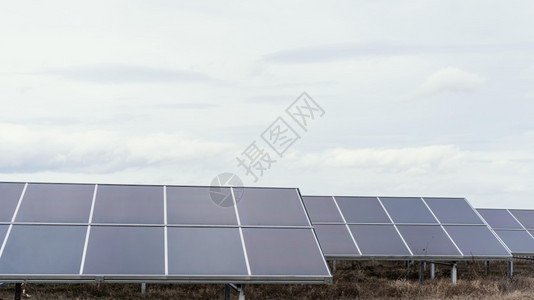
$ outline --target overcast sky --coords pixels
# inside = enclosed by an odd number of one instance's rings
[[[10,1],[0,5],[0,181],[180,184],[208,185],[219,172],[236,173],[246,185],[299,187],[304,195],[466,196],[475,207],[534,208],[534,2],[530,1],[224,1],[107,1]],[[300,136],[280,158],[261,137],[279,116]],[[304,131],[285,111],[305,90],[325,112],[323,116],[316,114]],[[253,142],[275,161],[257,181],[236,161]]]

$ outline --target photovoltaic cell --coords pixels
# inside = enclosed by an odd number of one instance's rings
[[[164,220],[163,207],[164,198],[162,186],[132,186],[110,185],[99,185],[96,197],[93,218],[93,223],[111,223],[134,224],[163,224]]]
[[[25,225],[14,225],[8,238],[4,251],[0,260],[0,274],[78,274],[80,266],[86,233],[86,226],[51,226],[41,225],[37,226]]]
[[[25,184],[17,183],[0,183],[0,222],[11,222],[13,215],[22,193]]]
[[[376,197],[335,197],[336,200],[344,216],[347,223],[391,223],[391,222],[383,208]]]
[[[442,224],[484,224],[480,218],[475,212],[465,199],[461,198],[424,198],[424,200],[433,212],[434,214]]]
[[[314,227],[322,249],[323,253],[327,256],[349,256],[359,255],[358,250],[355,245],[345,224],[341,225],[315,225]]]
[[[413,198],[391,197],[380,197],[380,200],[383,204],[391,217],[395,223],[437,223],[437,221],[432,215],[432,214],[423,202],[421,198]]]
[[[363,255],[379,255],[402,256],[409,256],[411,255],[409,251],[396,230],[393,225],[349,225],[353,235],[356,240]]]
[[[5,238],[5,235],[9,227],[9,225],[0,225],[0,243],[4,243],[3,242]],[[1,244],[0,245],[1,247]]]
[[[526,228],[524,229],[530,230],[534,229],[534,210],[523,210],[509,209],[510,213]]]
[[[465,256],[495,256],[500,255],[505,256],[509,256],[509,252],[504,247],[493,235],[489,228],[485,226],[444,226],[445,229]]]
[[[324,222],[343,223],[343,220],[335,203],[333,197],[328,197],[304,196],[302,198],[305,204],[308,213],[311,219],[315,222]]]
[[[248,275],[240,236],[238,228],[192,228],[168,227],[169,259],[169,275]]]
[[[91,185],[67,184],[29,184],[21,202],[19,210],[15,222],[46,222],[69,223],[86,223],[88,222],[95,186]]]
[[[325,266],[323,255],[315,241],[312,229],[292,228],[288,229],[274,228],[244,228],[243,233],[252,275],[281,275],[292,276],[302,274],[328,275],[328,270]]]
[[[215,203],[209,187],[167,187],[167,220],[168,224],[185,224],[218,225],[238,225],[234,206],[222,206]],[[217,197],[223,197],[231,200],[232,196],[230,188],[221,188],[217,190]]]
[[[165,274],[164,265],[164,227],[104,226],[92,226],[87,247],[87,251],[83,274],[143,274],[147,275],[154,274]]]
[[[461,254],[454,245],[441,226],[433,225],[397,225],[398,229],[415,256],[461,256]]]
[[[511,214],[505,209],[476,209],[480,214],[493,229],[524,229]]]
[[[524,230],[494,230],[498,235],[508,247],[512,253],[516,254],[533,253],[534,251],[534,240],[528,232]]]
[[[237,202],[237,206],[242,225],[288,226],[310,226],[302,202],[296,189],[279,189],[257,188],[246,188],[243,193],[242,198]]]

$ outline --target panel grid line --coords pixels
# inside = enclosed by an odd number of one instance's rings
[[[165,184],[163,187],[163,196],[164,224],[164,259],[165,271],[165,275],[168,275],[169,271],[168,264],[168,231],[167,222],[168,224],[167,215],[167,187]]]
[[[6,235],[0,249],[0,258],[2,257],[8,238],[10,234],[19,209],[22,201],[27,189],[28,185],[28,183],[25,183],[24,187],[18,202],[16,208],[12,217],[11,224],[10,224],[6,233]]]
[[[387,210],[381,200],[380,197],[376,197],[379,203],[382,207],[388,217],[389,218],[397,233],[399,235],[405,246],[408,250],[412,256],[414,255],[411,249],[408,245],[403,236],[400,232],[396,224],[395,223]]]
[[[240,217],[237,206],[237,203],[233,187],[230,187],[230,189],[234,206],[235,211],[237,220],[238,223],[240,236],[246,264],[248,275],[251,276],[251,270],[248,257],[248,253],[246,247],[244,239],[243,230],[241,226],[241,222]]]
[[[84,270],[86,256],[90,233],[91,229],[91,225],[93,217],[95,203],[98,189],[98,184],[95,184],[93,196],[91,206],[88,223],[85,240],[84,245],[81,262],[79,274],[82,275]]]
[[[452,243],[462,256],[464,256],[463,252],[461,250],[456,243],[452,238],[441,222],[437,217],[429,206],[426,202],[423,197],[420,197],[420,198],[423,203],[427,208],[433,216]]]
[[[349,233],[353,242],[356,247],[358,251],[359,255],[363,255],[349,227],[348,223],[347,223],[343,213],[340,208],[334,196],[332,196],[332,199],[338,210],[341,216],[345,226]]]

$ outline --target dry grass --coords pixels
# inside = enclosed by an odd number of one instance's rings
[[[405,268],[404,262],[380,262],[376,261],[358,262],[337,262],[333,285],[251,285],[245,286],[246,299],[481,299],[534,299],[534,266],[529,262],[515,261],[515,277],[510,281],[506,279],[506,263],[492,263],[490,275],[486,276],[482,262],[458,263],[458,285],[450,284],[450,269],[445,266],[436,266],[436,279],[430,280],[427,273],[424,285],[420,285],[418,281],[417,264]],[[31,284],[28,289],[33,299],[223,299],[224,285],[185,285],[157,284],[147,285],[147,294],[140,294],[140,284]],[[0,299],[13,299],[13,285],[8,285],[0,288]],[[232,299],[237,299],[237,294],[232,291]]]

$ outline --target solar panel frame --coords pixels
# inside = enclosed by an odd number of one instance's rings
[[[332,196],[342,216],[344,223],[334,222],[327,222],[312,220],[313,226],[331,224],[344,224],[348,226],[367,225],[393,226],[398,237],[409,251],[408,255],[403,255],[399,253],[371,253],[366,250],[365,242],[361,240],[351,231],[351,236],[355,244],[358,245],[359,255],[341,255],[334,253],[325,253],[325,258],[333,260],[367,260],[371,259],[388,260],[430,260],[454,261],[469,260],[503,260],[508,261],[513,258],[505,245],[465,198],[429,197],[367,197],[345,196]],[[487,237],[493,245],[497,244],[495,255],[466,255],[461,251],[459,246],[465,248],[465,239],[459,241],[463,244],[458,245],[448,232],[445,226],[456,226],[455,225],[472,226],[487,230],[492,234]],[[422,229],[429,228],[428,226],[434,226],[434,230],[449,244],[451,252],[446,253],[439,253],[430,255],[426,253],[414,253],[415,250],[410,248],[404,236],[398,229],[402,226],[417,226]],[[357,217],[349,221],[346,217],[344,209],[359,209],[357,205],[339,205],[339,199],[352,199],[376,199],[383,209],[389,220],[380,217],[381,222],[373,221],[373,217],[364,216],[361,223]],[[442,222],[424,199],[437,199],[444,200],[453,199],[457,205],[466,211],[463,217],[456,220],[445,216],[446,222]],[[404,211],[402,214],[396,213],[396,217],[391,216],[391,210],[401,207],[403,203],[395,202],[407,199],[417,205],[419,211],[425,214],[425,218],[410,218]],[[319,198],[324,196],[303,196],[305,204],[307,198],[315,197]],[[442,212],[437,213],[442,216],[447,215]],[[383,203],[382,198],[386,199],[387,204]]]
[[[238,224],[167,224],[167,187],[186,187],[199,188],[199,186],[136,185],[135,186],[162,188],[161,199],[163,206],[162,212],[163,218],[161,222],[145,224],[141,222],[106,223],[94,221],[95,210],[100,184],[90,184],[95,187],[88,220],[80,223],[58,222],[19,222],[15,220],[29,183],[21,183],[24,187],[18,200],[17,205],[10,222],[0,223],[0,235],[5,231],[5,236],[0,236],[0,262],[2,261],[4,249],[10,242],[10,233],[14,226],[72,226],[82,226],[87,230],[82,230],[79,237],[83,240],[83,251],[78,268],[81,271],[76,274],[8,274],[0,273],[0,281],[6,283],[23,281],[32,282],[108,282],[127,283],[134,282],[157,283],[230,283],[240,284],[267,283],[296,283],[311,284],[332,283],[332,277],[316,236],[297,188],[265,188],[247,187],[238,189],[286,190],[286,194],[291,194],[299,210],[302,210],[303,220],[306,224],[241,224],[239,214],[239,210],[234,192],[235,188],[230,188],[232,194],[233,208]],[[146,228],[163,227],[164,271],[153,274],[119,274],[108,273],[88,274],[88,252],[88,247],[95,232],[105,227],[118,228],[133,228],[137,227]],[[247,272],[243,274],[206,274],[202,275],[190,274],[175,274],[169,271],[169,252],[169,229],[174,230],[173,228],[197,228],[201,230],[205,230],[229,228],[238,229],[240,242],[247,261]],[[321,254],[316,262],[323,271],[319,272],[288,274],[251,274],[246,251],[246,241],[243,236],[243,230],[256,228],[271,229],[279,229],[281,233],[286,229],[305,229],[306,235],[305,239]],[[132,185],[110,184],[104,186],[123,187]]]

